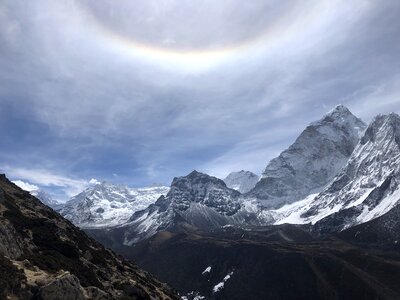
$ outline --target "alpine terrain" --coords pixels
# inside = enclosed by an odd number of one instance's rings
[[[305,198],[311,194],[320,192],[333,178],[347,162],[366,127],[365,123],[351,113],[346,107],[339,105],[327,114],[320,120],[312,123],[303,131],[293,144],[276,158],[270,161],[265,169],[260,180],[253,189],[249,192],[249,196],[257,198],[266,208],[279,208],[285,204],[292,203]]]
[[[223,180],[197,171],[173,179],[170,187],[154,187],[135,189],[104,182],[87,189],[67,202],[60,211],[61,215],[85,230],[93,238],[149,271],[178,290],[183,299],[400,299],[400,291],[397,279],[400,275],[399,237],[400,165],[400,117],[394,113],[376,116],[368,126],[340,104],[321,119],[310,124],[300,135],[291,146],[269,162],[259,181],[257,175],[247,171],[233,172]],[[122,291],[113,284],[111,290],[104,288],[103,279],[107,282],[117,277],[102,277],[98,279],[103,285],[85,282],[82,275],[77,275],[84,297],[92,285],[113,297]],[[61,222],[61,243],[73,239],[64,237],[64,227],[71,229],[80,241],[82,233],[48,208],[42,205],[46,212]],[[79,265],[95,264],[84,248],[74,256]],[[157,282],[155,290],[165,297],[174,297],[170,290]],[[50,273],[28,254],[29,262],[41,270]],[[105,268],[119,258],[103,248],[110,257]],[[28,197],[35,203],[35,198],[19,190],[18,199]],[[25,237],[15,241],[20,249]],[[150,292],[146,287],[142,287],[143,295]],[[127,263],[128,272],[136,268]],[[66,268],[71,274],[76,269]],[[70,242],[79,248],[81,244]],[[41,236],[51,235],[45,231]]]
[[[54,209],[60,208],[62,204],[59,202],[53,199],[53,197],[48,193],[40,189],[36,190],[34,190],[30,192],[30,193],[38,199],[44,204]]]
[[[0,175],[0,299],[65,299],[69,300],[82,299],[178,299],[177,295],[170,288],[156,280],[149,274],[130,262],[123,259],[90,238],[85,233],[45,205],[32,195],[13,184],[4,175]]]
[[[300,223],[313,223],[321,231],[340,231],[344,229],[373,219],[384,214],[397,205],[400,199],[400,117],[396,114],[378,115],[368,127],[345,166],[328,186],[312,200],[295,212],[299,217]]]
[[[86,190],[70,199],[63,207],[60,211],[60,214],[81,228],[98,227],[107,227],[121,224],[127,221],[134,212],[142,210],[155,202],[161,195],[165,195],[169,189],[168,187],[159,186],[135,189],[113,184],[108,182],[102,182],[86,189]]]

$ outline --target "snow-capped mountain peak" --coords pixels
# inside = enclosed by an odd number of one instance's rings
[[[235,213],[240,207],[238,203],[231,200],[239,197],[240,193],[227,187],[224,181],[215,177],[195,171],[193,171],[188,175],[174,178],[169,192],[166,196],[166,198],[171,200],[175,208],[179,208],[181,210],[185,210],[189,207],[191,203],[199,203],[215,209],[219,213],[230,215]]]
[[[150,205],[147,209],[135,213],[124,226],[125,236],[125,244],[131,244],[153,235],[160,230],[171,229],[178,227],[182,224],[186,224],[207,230],[220,227],[229,224],[243,222],[244,216],[240,213],[246,209],[245,205],[248,204],[241,201],[240,197],[241,195],[238,191],[228,188],[222,180],[212,176],[195,171],[187,175],[174,178],[169,191],[167,195],[159,198],[155,204]],[[251,213],[246,212],[246,216],[250,217]]]
[[[316,223],[317,227],[325,231],[341,230],[350,226],[368,221],[385,213],[398,204],[400,197],[400,117],[392,112],[390,115],[378,115],[368,127],[345,166],[325,189],[301,209],[302,223]]]
[[[231,172],[224,180],[224,181],[228,187],[236,190],[243,194],[249,192],[255,186],[259,179],[259,176],[249,171],[246,171],[242,170],[238,172]]]
[[[59,206],[60,204],[59,202],[53,199],[51,195],[44,191],[40,189],[36,190],[33,190],[29,193],[39,199],[42,203],[50,207],[55,208]]]
[[[346,163],[358,142],[361,134],[366,128],[365,123],[355,116],[343,105],[339,105],[332,110],[321,119],[310,124],[300,135],[292,145],[278,156],[270,161],[262,175],[262,177],[253,190],[249,191],[250,196],[260,199],[265,207],[276,208],[305,198],[309,195],[320,191],[327,185]]]
[[[80,227],[105,227],[117,225],[125,222],[135,212],[144,209],[157,200],[161,195],[165,195],[170,188],[164,186],[141,188],[132,188],[122,185],[117,185],[104,181],[100,183],[88,188],[81,193],[71,198],[60,211],[62,215]]]

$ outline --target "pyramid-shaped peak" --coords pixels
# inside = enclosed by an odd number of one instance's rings
[[[356,118],[346,106],[339,104],[341,105],[338,105],[327,113],[323,118],[324,119],[331,118],[336,119],[345,117],[349,117]]]
[[[311,126],[331,125],[343,127],[342,126],[354,129],[359,132],[362,132],[367,126],[363,121],[351,113],[351,112],[346,106],[342,105],[338,105],[326,114],[319,120],[312,123],[311,122]]]
[[[202,173],[197,171],[198,170],[194,170],[189,174],[186,176],[195,177],[200,176],[202,175],[206,175]]]
[[[351,113],[349,109],[345,106],[341,104],[338,105],[329,112],[328,113],[328,114],[339,113]]]

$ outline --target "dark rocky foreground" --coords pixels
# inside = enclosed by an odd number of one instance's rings
[[[176,288],[190,299],[200,295],[208,299],[400,299],[400,253],[397,244],[387,245],[385,251],[368,242],[369,248],[358,246],[359,241],[354,241],[352,232],[321,238],[310,233],[310,228],[290,225],[283,225],[245,230],[229,227],[206,233],[187,228],[174,232],[160,232],[154,236],[131,247],[113,245],[120,253],[136,262],[142,267]],[[215,292],[215,286],[224,281],[223,287]],[[101,239],[100,231],[90,233]],[[203,273],[207,267],[211,267],[210,272]],[[223,280],[228,274],[230,279]],[[104,239],[106,243],[112,241]]]
[[[178,299],[177,294],[166,285],[154,279],[151,275],[105,248],[37,199],[10,182],[4,175],[0,175],[0,299],[153,299]]]

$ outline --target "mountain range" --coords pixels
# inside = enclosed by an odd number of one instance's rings
[[[123,259],[90,238],[86,234],[29,193],[24,191],[1,175],[0,182],[0,299],[7,299],[108,299],[178,299],[177,294],[166,285],[155,280],[152,276],[135,265]]]
[[[127,222],[106,231],[112,234],[113,230],[118,231],[121,243],[131,244],[150,237],[159,231],[187,226],[193,227],[203,230],[211,230],[229,225],[241,227],[290,223],[297,224],[316,224],[321,233],[340,231],[351,226],[365,222],[382,215],[398,204],[399,196],[397,186],[399,154],[399,116],[395,114],[377,116],[368,127],[343,106],[338,106],[319,120],[311,123],[300,135],[290,147],[269,163],[262,177],[250,191],[242,193],[233,188],[239,189],[240,178],[248,186],[248,178],[257,178],[246,171],[231,174],[225,180],[229,185],[217,178],[195,171],[186,176],[174,178],[169,192],[145,209],[132,214]],[[260,191],[264,194],[259,199]]]
[[[122,224],[128,220],[134,212],[142,210],[155,202],[161,195],[165,195],[169,189],[168,187],[158,186],[143,188],[128,188],[127,186],[117,185],[104,181],[86,189],[81,193],[73,197],[59,210],[60,214],[81,228],[98,227],[108,227]]]
[[[400,148],[400,117],[394,113],[376,116],[368,126],[343,106],[339,105],[303,130],[293,144],[268,163],[261,177],[249,171],[232,172],[223,180],[195,170],[185,176],[175,177],[169,188],[164,186],[135,189],[104,182],[91,187],[74,197],[61,207],[53,206],[61,215],[84,230],[96,240],[138,264],[178,290],[185,299],[398,299],[400,294],[395,278],[400,275],[399,252]]]

